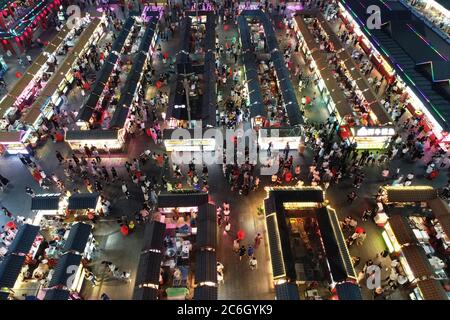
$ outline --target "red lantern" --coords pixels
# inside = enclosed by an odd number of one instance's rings
[[[3,14],[5,18],[6,17],[8,16],[8,11],[7,10],[3,10]]]
[[[51,3],[50,6],[50,8],[53,8],[54,7],[54,3]]]
[[[24,36],[20,36],[20,40],[23,41],[25,39]]]
[[[17,7],[17,3],[13,3],[13,7],[16,8]]]
[[[18,71],[18,72],[15,73],[15,77],[18,78],[20,78],[22,75],[22,73]]]
[[[15,41],[18,42],[19,42],[20,38],[19,40],[19,37],[15,37]]]
[[[4,39],[3,38],[2,43],[5,45],[9,44],[8,43],[8,41]]]
[[[224,25],[224,31],[228,31],[229,27],[228,25]]]

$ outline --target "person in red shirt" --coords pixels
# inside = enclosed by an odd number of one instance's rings
[[[129,229],[127,225],[126,224],[122,224],[120,228],[120,232],[125,236],[127,236],[129,232]]]

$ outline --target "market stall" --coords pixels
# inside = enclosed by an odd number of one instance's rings
[[[105,130],[97,129],[95,130],[77,130],[67,131],[65,137],[65,141],[68,143],[72,150],[80,152],[84,152],[84,146],[87,145],[90,147],[95,146],[99,152],[106,152],[106,148],[112,152],[122,150],[122,147],[125,142],[125,133],[123,128],[119,130],[115,129]]]
[[[214,151],[216,148],[216,137],[204,137],[204,134],[207,129],[202,128],[198,130],[194,129],[184,129],[183,131],[179,131],[176,129],[163,129],[163,139],[165,147],[167,152],[182,151]],[[188,135],[185,133],[189,133]]]
[[[92,234],[92,229],[91,225],[79,222],[72,225],[69,233],[65,241],[63,249],[64,252],[71,252],[79,254],[89,261],[92,260],[95,246],[95,240]]]
[[[66,289],[80,293],[84,279],[85,270],[81,262],[82,257],[79,255],[71,253],[66,253],[59,258],[57,262],[56,267],[50,271],[49,277],[50,279],[47,287],[51,289],[55,288]]]

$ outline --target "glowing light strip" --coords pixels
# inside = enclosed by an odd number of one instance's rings
[[[442,54],[435,48],[420,34],[409,24],[405,24],[421,39],[424,42],[434,51],[442,58],[446,61],[448,62],[449,61],[447,57]]]
[[[391,11],[392,11],[391,7],[386,3],[382,0],[378,0]]]
[[[411,79],[397,63],[396,63],[394,58],[387,55],[387,56],[393,65],[394,64],[399,67],[402,72],[408,79],[415,88],[420,94],[428,103],[440,118],[446,123],[448,122],[430,101],[426,95],[419,89]],[[354,18],[354,20],[358,20],[359,21],[361,26],[365,25],[359,18],[357,14],[352,10],[348,4],[344,5],[347,7],[347,11],[351,12]],[[371,40],[375,40],[374,41],[380,48],[384,52],[386,52],[380,44],[372,37]],[[346,2],[342,0],[344,3]],[[365,27],[363,28],[367,30]]]

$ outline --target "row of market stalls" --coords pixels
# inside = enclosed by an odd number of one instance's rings
[[[101,102],[104,91],[107,87],[108,81],[120,58],[126,43],[130,39],[129,36],[134,28],[137,24],[135,17],[131,15],[125,22],[121,31],[112,45],[111,50],[100,71],[97,79],[89,96],[77,115],[77,125],[83,130],[88,130],[94,123],[94,119],[92,119],[93,114],[97,106]]]
[[[5,120],[5,130],[12,121],[15,126],[12,130],[0,132],[0,143],[4,152],[11,154],[29,154],[29,148],[36,147],[42,137],[38,131],[44,118],[50,119],[54,112],[54,108],[63,104],[63,96],[71,87],[74,81],[73,68],[81,55],[92,49],[91,45],[97,43],[105,31],[105,16],[98,18],[82,18],[86,26],[79,29],[69,29],[66,25],[50,43],[46,49],[39,55],[5,98],[0,102],[0,108],[10,120]],[[67,46],[67,42],[71,42],[72,48],[60,64],[50,63],[52,58],[56,62],[56,56],[63,46]],[[74,43],[74,37],[79,34],[78,40]],[[16,121],[19,115],[20,119]]]
[[[432,187],[424,186],[393,186],[381,187],[382,200],[382,207],[379,214],[386,215],[386,221],[382,224],[383,230],[382,235],[388,249],[392,256],[399,260],[402,270],[408,280],[409,297],[414,300],[448,300],[450,296],[449,288],[448,267],[450,259],[450,208],[447,202],[438,197],[438,191]]]
[[[56,13],[60,14],[61,4],[61,0],[48,0],[38,1],[34,0],[18,1],[8,1],[4,0],[0,7],[0,43],[4,51],[19,54],[25,52],[25,47],[29,45],[39,31],[44,32],[48,27],[52,16]]]
[[[181,140],[171,136],[175,128],[189,128],[198,127],[204,129],[216,126],[217,94],[216,72],[215,64],[216,16],[213,11],[189,11],[183,20],[181,26],[182,31],[180,49],[177,55],[177,79],[172,90],[170,91],[169,102],[166,115],[167,129],[163,132],[165,146],[167,151],[198,151],[202,150],[211,151],[215,149],[215,139],[201,139],[193,138]]]
[[[266,149],[271,141],[274,149],[284,149],[288,142],[291,149],[297,149],[300,143],[300,139],[302,134],[301,127],[303,120],[296,96],[284,58],[278,47],[278,43],[275,32],[270,21],[264,12],[260,10],[243,10],[238,19],[238,24],[242,49],[247,91],[248,102],[252,127],[260,133],[264,129],[266,134],[260,134],[258,138],[260,148]],[[276,81],[276,85],[281,94],[282,106],[287,114],[287,123],[283,124],[271,124],[268,118],[268,113],[262,93],[258,73],[259,66],[256,64],[258,55],[254,48],[263,47],[266,55],[274,66]],[[253,25],[256,23],[261,24],[265,38],[263,46],[252,44],[252,36],[255,32],[249,26],[249,22]],[[275,128],[279,136],[273,135]]]
[[[102,130],[98,129],[91,132],[92,128],[103,121],[104,113],[104,108],[108,108],[109,100],[105,97],[110,88],[113,71],[116,71],[125,53],[125,49],[126,45],[130,45],[134,35],[141,29],[135,16],[130,16],[125,22],[120,33],[112,45],[111,50],[101,69],[91,92],[77,116],[76,123],[79,128],[75,130],[71,130],[66,133],[66,139],[73,150],[81,150],[85,144],[90,143],[94,135],[94,140],[100,140],[104,142],[102,147],[107,147],[113,151],[118,147],[117,140],[120,133],[116,130]]]
[[[449,70],[447,58],[450,52],[446,41],[437,34],[423,21],[417,18],[408,7],[400,3],[388,8],[379,0],[369,0],[364,5],[358,0],[340,0],[339,5],[339,16],[348,31],[355,34],[358,38],[358,43],[374,64],[379,72],[391,83],[395,83],[395,93],[399,95],[407,110],[403,117],[416,117],[420,119],[419,125],[424,127],[424,132],[444,150],[448,149],[450,138],[448,134],[449,122],[448,104],[449,100]],[[382,28],[368,31],[365,24],[366,8],[371,5],[378,5],[381,11]],[[433,1],[425,1],[429,4]]]
[[[146,14],[150,17],[145,30],[141,38],[137,53],[134,57],[132,67],[128,75],[124,86],[121,91],[120,97],[109,124],[109,129],[103,130],[102,129],[90,130],[68,131],[65,138],[73,150],[80,150],[87,144],[90,146],[94,146],[100,151],[105,151],[105,145],[112,151],[119,151],[123,150],[126,138],[127,130],[129,110],[132,105],[137,99],[137,93],[140,88],[144,71],[152,64],[152,55],[154,51],[158,36],[158,23],[161,16],[161,11],[151,11]]]
[[[165,193],[158,195],[158,206],[159,213],[155,220],[148,223],[145,229],[144,244],[141,253],[133,298],[135,300],[154,300],[158,299],[177,300],[193,299],[198,300],[216,300],[218,292],[217,273],[216,266],[217,228],[215,206],[208,202],[208,193],[199,193],[185,190],[181,192]]]
[[[357,149],[382,149],[386,147],[390,137],[394,135],[395,131],[388,115],[366,83],[363,76],[350,55],[343,47],[341,42],[333,32],[321,13],[314,11],[301,11],[295,16],[294,24],[300,46],[306,58],[310,63],[310,68],[317,80],[319,91],[326,105],[329,112],[335,114],[340,127],[340,136],[345,140],[357,143]],[[327,54],[323,51],[313,35],[314,27],[313,20],[317,21],[318,30],[326,34],[336,53],[340,67],[346,75],[347,79],[353,83],[355,87],[351,90],[342,90],[335,76],[335,72],[329,63]],[[359,97],[367,113],[363,114],[351,106],[348,96],[354,93]]]
[[[361,300],[362,298],[349,252],[335,211],[325,203],[323,190],[319,187],[275,187],[267,189],[267,196],[264,202],[265,218],[274,285],[277,299],[295,300],[302,299],[328,299],[333,298],[353,300]],[[329,286],[333,288],[330,293]]]
[[[0,300],[17,299],[59,300],[78,299],[84,281],[84,264],[91,260],[92,247],[95,240],[92,235],[92,228],[90,224],[78,222],[59,226],[52,229],[41,229],[38,225],[26,223],[17,228],[17,226],[11,226],[11,232],[15,232],[15,236],[0,264]]]

